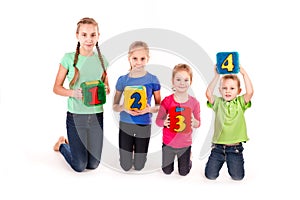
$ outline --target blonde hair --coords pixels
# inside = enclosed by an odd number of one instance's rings
[[[145,50],[147,54],[148,59],[149,57],[149,48],[147,44],[148,43],[146,43],[142,41],[136,41],[134,42],[129,46],[128,57],[130,57],[134,51],[141,50]],[[131,65],[130,67],[130,71],[132,69]]]
[[[73,78],[70,82],[71,83],[69,85],[71,89],[79,78],[79,71],[77,67],[76,67],[78,60],[78,59],[80,52],[80,44],[78,41],[75,54],[74,59],[73,65],[75,69],[74,77]],[[91,24],[95,26],[96,26],[98,33],[99,31],[98,23],[92,18],[84,17],[86,18],[82,18],[77,24],[77,27],[76,32],[78,35],[80,27],[83,24]],[[104,72],[101,78],[102,82],[103,80],[103,83],[106,77],[106,72],[104,64],[104,61],[97,41],[96,45],[95,45],[97,50],[99,59],[101,63],[102,69],[103,67],[103,72]]]
[[[180,71],[185,71],[189,74],[190,78],[190,83],[192,83],[193,74],[192,70],[190,66],[186,64],[178,64],[173,68],[172,75],[172,80],[174,80],[175,74]]]

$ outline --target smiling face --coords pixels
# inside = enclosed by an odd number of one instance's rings
[[[173,83],[173,88],[174,88],[176,92],[183,93],[187,92],[188,88],[189,89],[191,82],[190,75],[187,71],[181,70],[179,71],[177,71],[174,75],[172,83]]]
[[[228,77],[223,77],[221,80],[219,90],[222,96],[225,101],[230,101],[237,97],[238,94],[240,94],[241,90],[238,78],[235,76],[226,76]]]
[[[139,48],[132,50],[128,58],[131,68],[132,71],[141,71],[145,70],[145,66],[147,63],[149,59],[148,51],[143,48]]]
[[[93,51],[93,49],[97,42],[99,38],[99,34],[97,25],[93,24],[81,24],[78,29],[76,35],[77,38],[80,44],[80,54],[83,55],[90,55]]]

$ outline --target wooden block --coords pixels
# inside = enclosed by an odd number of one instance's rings
[[[187,107],[172,107],[170,110],[169,114],[170,120],[170,130],[175,133],[190,133],[191,131],[191,114],[192,116],[191,108]]]
[[[239,71],[239,56],[238,52],[220,52],[216,54],[217,60],[217,72],[220,74],[229,74],[238,73]]]
[[[83,101],[86,106],[94,106],[103,105],[106,101],[106,96],[105,87],[104,83],[99,80],[94,80],[96,81],[90,81],[81,83],[80,87],[82,88],[83,97]]]
[[[142,110],[146,108],[147,104],[147,98],[146,87],[144,86],[126,86],[124,90],[124,105],[125,109],[130,110]]]

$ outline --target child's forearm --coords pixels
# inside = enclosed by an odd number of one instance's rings
[[[213,96],[214,90],[218,81],[220,76],[219,74],[215,74],[215,75],[213,79],[208,86],[206,92],[206,96],[208,100],[208,101],[212,103],[213,99]]]
[[[250,101],[252,97],[254,92],[252,83],[250,79],[250,78],[245,70],[241,67],[240,66],[240,71],[243,77],[245,86],[246,93],[244,95],[245,101],[246,103]]]
[[[113,105],[113,110],[116,112],[120,112],[124,110],[122,105],[116,104]]]
[[[167,114],[165,108],[162,106],[160,106],[156,117],[156,122],[157,126],[162,127],[164,126],[164,121],[166,120]]]
[[[159,109],[160,105],[156,105],[152,107],[150,107],[150,113],[157,113]]]

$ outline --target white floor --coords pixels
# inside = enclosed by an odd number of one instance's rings
[[[102,164],[95,170],[79,173],[75,172],[69,167],[60,153],[54,152],[52,148],[59,134],[49,134],[49,130],[45,130],[47,134],[41,130],[38,132],[33,128],[34,132],[30,133],[27,128],[23,133],[22,129],[18,129],[23,136],[17,137],[8,137],[13,139],[7,139],[2,141],[1,152],[1,196],[6,197],[0,199],[86,199],[91,198],[102,199],[106,198],[114,199],[118,198],[127,199],[144,199],[165,198],[180,199],[189,198],[193,199],[197,198],[224,199],[240,198],[244,199],[265,198],[293,199],[297,192],[297,183],[291,182],[293,180],[297,181],[299,177],[298,166],[293,161],[297,163],[297,160],[293,160],[289,149],[283,148],[284,152],[279,152],[280,146],[260,141],[254,140],[244,145],[245,149],[245,161],[246,175],[243,181],[235,181],[231,180],[226,170],[226,165],[223,166],[220,176],[217,180],[213,181],[207,180],[204,176],[204,166],[207,158],[199,159],[199,152],[193,151],[193,167],[191,171],[187,176],[183,177],[178,174],[177,169],[170,175],[164,175],[158,167],[154,165],[150,166],[152,161],[147,162],[145,169],[139,172],[131,171],[126,173],[114,167],[118,166],[104,161],[111,156],[117,164],[117,154],[107,152],[104,147]],[[195,143],[194,148],[197,148]]]
[[[299,3],[293,0],[279,1],[242,1],[234,0],[224,1],[220,0],[204,1],[163,1],[159,0],[99,1],[90,0],[82,1],[39,1],[35,0],[17,1],[1,3],[1,28],[0,103],[0,200],[19,199],[41,200],[48,199],[132,199],[186,199],[299,199],[300,166],[299,161],[299,111],[298,101],[300,68],[299,63]],[[159,168],[159,158],[149,161],[143,171],[125,173],[118,169],[118,156],[115,150],[104,149],[102,163],[96,170],[76,173],[69,167],[62,156],[51,149],[60,135],[66,135],[65,124],[66,99],[53,94],[52,89],[59,62],[65,52],[73,51],[76,44],[75,31],[77,21],[84,16],[94,17],[100,24],[100,43],[106,41],[119,34],[136,29],[159,28],[175,31],[186,36],[202,47],[211,59],[215,61],[215,54],[220,51],[233,50],[240,52],[241,62],[251,77],[255,90],[252,107],[246,113],[247,124],[250,140],[244,146],[246,177],[241,181],[234,181],[230,179],[224,166],[218,179],[214,181],[207,180],[203,174],[207,157],[199,159],[200,151],[204,143],[211,120],[208,115],[211,111],[205,105],[205,88],[198,84],[196,78],[193,83],[200,97],[202,124],[193,142],[193,168],[188,176],[182,177],[175,171],[171,176],[164,175]],[[111,116],[104,118],[106,128],[105,135],[113,147],[117,147],[117,136]],[[151,139],[150,154],[159,150],[162,136],[158,133]],[[169,67],[173,66],[165,58],[152,54],[151,61],[159,60],[158,65],[165,61]],[[109,73],[112,88],[114,87],[118,73]],[[125,71],[129,68],[125,59],[125,65],[120,65]],[[106,111],[111,110],[111,105],[106,104]],[[120,71],[117,65],[111,70]],[[126,51],[122,56],[126,58]]]

